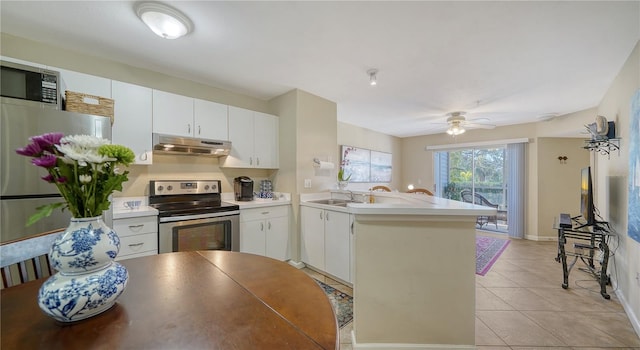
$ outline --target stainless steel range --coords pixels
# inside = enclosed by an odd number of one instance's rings
[[[195,180],[191,181],[163,180],[161,181],[150,181],[150,190],[149,205],[159,210],[159,253],[200,250],[222,250],[239,251],[239,206],[221,201],[221,182],[217,180]]]

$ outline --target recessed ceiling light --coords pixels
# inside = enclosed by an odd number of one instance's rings
[[[138,16],[154,33],[163,38],[168,39],[175,39],[185,35],[191,32],[193,28],[192,22],[183,14],[177,10],[161,3],[153,2],[143,2],[136,5],[135,10]]]

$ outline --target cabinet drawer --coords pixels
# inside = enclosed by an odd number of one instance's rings
[[[159,254],[157,252],[157,251],[152,250],[150,251],[146,251],[144,252],[127,255],[123,255],[119,254],[118,255],[115,260],[118,261],[135,258],[146,256],[155,255]]]
[[[113,228],[121,239],[124,237],[146,233],[157,233],[158,227],[157,216],[146,216],[144,217],[129,218],[123,219],[118,219],[113,221]]]
[[[157,233],[146,233],[144,234],[121,237],[121,242],[120,251],[117,257],[124,257],[130,255],[148,251],[152,251],[157,253],[158,248]]]
[[[256,220],[271,218],[276,217],[288,216],[288,205],[281,205],[277,206],[271,206],[258,208],[246,209],[240,209],[240,221],[242,222]]]

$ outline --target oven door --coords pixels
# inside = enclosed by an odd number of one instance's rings
[[[182,251],[207,250],[222,250],[239,251],[239,211],[225,212],[224,215],[211,217],[208,213],[205,218],[201,215],[174,217],[159,217],[159,253],[164,253]]]

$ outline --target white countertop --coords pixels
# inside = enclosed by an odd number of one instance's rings
[[[245,209],[263,207],[269,206],[286,205],[291,205],[291,195],[288,193],[278,193],[278,199],[255,198],[251,201],[235,201],[234,194],[232,193],[223,193],[221,199],[225,202],[233,204],[239,205],[240,209]]]
[[[411,194],[395,192],[373,192],[374,198],[374,203],[368,203],[369,192],[353,192],[356,201],[367,201],[363,203],[357,202],[347,203],[346,207],[326,204],[312,203],[313,200],[328,199],[332,198],[337,199],[350,199],[351,193],[347,192],[332,191],[326,192],[300,195],[300,204],[305,206],[363,215],[379,214],[392,215],[441,215],[464,216],[494,215],[498,212],[493,208],[421,194]]]
[[[154,208],[148,206],[148,197],[114,197],[112,201],[113,211],[113,219],[118,219],[138,217],[147,216],[158,216],[158,210]],[[141,205],[135,209],[129,209],[123,204],[128,201],[141,201]]]

